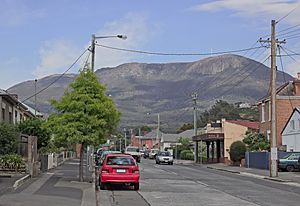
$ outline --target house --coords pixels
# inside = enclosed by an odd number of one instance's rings
[[[280,86],[276,91],[276,135],[277,146],[282,146],[282,135],[281,133],[293,111],[296,107],[300,107],[300,73],[298,73],[298,78],[296,78],[292,81],[287,82]],[[270,96],[267,96],[258,102],[258,106],[260,119],[259,128],[260,132],[266,135],[268,139],[270,139],[271,117],[271,109]]]
[[[242,141],[247,131],[258,132],[259,123],[245,120],[227,120],[223,119],[217,122],[209,123],[207,125],[197,136],[193,136],[192,140],[195,142],[202,142],[206,147],[206,156],[208,162],[226,162],[230,159],[229,150],[232,143],[236,141]]]
[[[293,111],[285,125],[281,133],[282,137],[282,145],[285,146],[286,146],[286,151],[291,152],[300,152],[300,107],[296,107]]]
[[[150,149],[155,148],[159,148],[160,140],[162,136],[162,134],[164,133],[160,132],[158,134],[156,130],[148,133],[143,136],[138,136],[132,135],[131,138],[131,145],[134,146],[141,148]]]
[[[15,94],[11,94],[4,90],[0,89],[0,108],[1,106],[0,113],[0,123],[3,122],[11,124],[16,124],[27,119],[36,117],[35,116],[35,110],[27,105],[26,105],[19,100],[18,101],[18,96]],[[37,116],[42,117],[43,117],[42,113],[38,112],[37,111]]]

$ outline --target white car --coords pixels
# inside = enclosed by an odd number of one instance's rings
[[[150,153],[149,154],[149,159],[155,159],[156,156],[159,151],[159,149],[151,149]]]
[[[139,148],[137,147],[132,146],[128,146],[127,148],[126,146],[125,153],[126,154],[128,154],[131,155],[139,164],[141,160],[141,153],[139,152]]]
[[[156,164],[166,163],[172,165],[173,165],[173,157],[169,151],[160,151],[156,156]]]

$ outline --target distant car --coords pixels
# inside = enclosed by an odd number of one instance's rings
[[[138,165],[135,160],[131,155],[125,154],[108,154],[105,159],[99,175],[99,186],[101,190],[105,189],[111,185],[112,184],[129,184],[133,186],[135,190],[139,190],[139,177],[140,179],[139,169]]]
[[[99,159],[99,165],[103,165],[103,163],[105,159],[108,154],[121,154],[121,152],[119,151],[114,151],[106,150],[108,151],[103,151]]]
[[[141,154],[138,147],[131,146],[127,146],[129,147],[126,147],[125,152],[125,154],[130,154],[134,159],[135,157],[135,159],[139,164],[141,160]]]
[[[279,159],[278,162],[278,169],[281,170],[285,170],[289,172],[294,172],[292,171],[299,170],[300,168],[300,166],[298,162],[300,157],[300,153],[291,153]]]
[[[156,164],[165,163],[172,165],[173,165],[173,157],[169,151],[160,151],[156,156]]]
[[[149,159],[155,159],[156,156],[159,151],[159,149],[151,149],[149,155]]]
[[[147,150],[145,150],[143,156],[145,159],[148,158],[149,158],[149,151]]]

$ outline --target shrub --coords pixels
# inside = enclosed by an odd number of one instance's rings
[[[189,150],[183,150],[182,152],[181,150],[180,157],[183,161],[184,160],[194,160],[194,154]]]
[[[4,123],[1,123],[0,126],[0,155],[11,154],[16,152],[17,144],[17,139],[19,135],[19,133],[16,126]]]
[[[25,167],[25,163],[21,156],[16,154],[9,154],[11,155],[6,155],[0,156],[0,168],[5,169],[13,170],[17,171]]]
[[[237,142],[233,142],[230,147],[230,159],[234,162],[240,162],[245,156],[246,149],[246,145],[243,142],[239,141],[235,141]]]

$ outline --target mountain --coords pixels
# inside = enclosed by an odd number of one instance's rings
[[[116,104],[123,114],[122,125],[128,127],[139,126],[146,123],[154,126],[157,122],[157,114],[160,113],[161,123],[162,127],[175,130],[184,122],[191,122],[193,119],[193,104],[191,96],[191,92],[198,92],[198,102],[199,110],[203,110],[207,109],[214,104],[215,100],[221,99],[230,102],[247,102],[254,103],[261,97],[267,93],[269,83],[270,69],[264,65],[251,59],[236,55],[223,55],[219,56],[206,58],[195,62],[155,64],[137,63],[127,63],[111,68],[103,68],[95,71],[101,83],[105,84],[107,88],[107,94],[112,96]],[[44,113],[50,113],[52,110],[48,100],[52,98],[58,99],[62,96],[69,83],[73,81],[77,74],[69,74],[64,76],[43,92],[37,95],[37,108]],[[21,100],[34,94],[34,81],[26,81],[9,88],[9,92],[18,94]],[[37,91],[43,89],[56,79],[59,75],[52,75],[38,80],[37,85]],[[277,74],[277,81],[279,85],[283,82],[283,73],[278,71]],[[287,81],[293,79],[290,75],[284,74]],[[28,104],[33,105],[34,97],[27,101]]]

